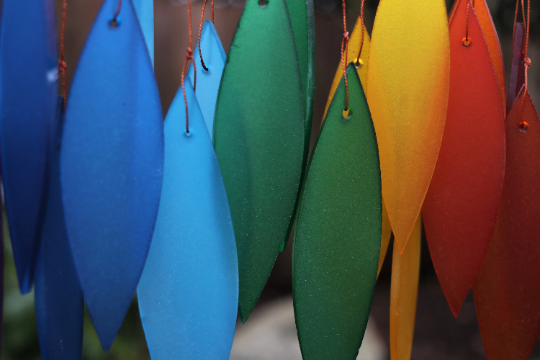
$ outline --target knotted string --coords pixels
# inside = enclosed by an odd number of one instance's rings
[[[358,69],[362,64],[360,63],[360,59],[364,43],[365,24],[364,23],[364,6],[365,0],[362,0],[361,5],[361,11],[360,15],[361,25],[362,30],[361,41],[359,49],[358,54],[355,61],[355,65]]]
[[[186,119],[186,133],[189,134],[189,120],[188,103],[186,94],[185,89],[185,84],[184,80],[188,62],[191,60],[193,65],[194,73],[194,91],[196,86],[196,65],[193,60],[192,39],[191,3],[191,0],[188,0],[188,13],[189,35],[189,45],[186,52],[186,58],[183,66],[181,80],[182,89],[185,103]]]
[[[470,46],[471,43],[469,37],[469,16],[470,6],[470,2],[471,1],[467,0],[467,4],[466,23],[466,30],[465,35],[466,35],[462,42],[462,44],[466,47]],[[472,3],[474,9],[475,4],[475,0],[472,0]]]
[[[345,0],[342,0],[343,14],[343,19],[344,31],[343,38],[341,46],[341,60],[344,77],[346,88],[346,106],[344,110],[348,112],[349,106],[349,92],[348,81],[346,72],[347,54],[347,50],[349,38],[349,34],[346,29],[347,29],[346,22],[346,7]]]
[[[62,95],[64,100],[63,105],[65,111],[66,104],[66,73],[67,65],[64,59],[65,54],[64,53],[65,32],[66,22],[67,0],[63,0],[62,15],[61,33],[60,44],[60,54],[58,66],[58,71],[62,78]]]
[[[207,2],[207,0],[205,0],[203,4],[200,23],[199,30],[198,42],[199,46],[199,53],[201,61],[202,66],[205,71],[209,71],[205,64],[203,60],[203,58],[201,50],[201,36],[202,32],[205,9]],[[214,22],[214,0],[211,0],[212,21],[213,24]]]

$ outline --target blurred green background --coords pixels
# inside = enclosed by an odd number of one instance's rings
[[[431,264],[427,247],[424,240],[417,321],[412,359],[417,360],[485,359],[475,318],[473,301],[469,295],[458,320],[452,317],[444,299]],[[155,0],[155,70],[165,114],[180,84],[180,74],[188,41],[187,25],[186,0]],[[18,288],[6,224],[4,220],[5,276],[4,315],[2,338],[1,360],[40,360],[32,293],[21,297]],[[341,0],[314,0],[316,7],[317,64],[316,75],[316,92],[312,139],[317,135],[329,90],[336,69],[339,63],[342,33]],[[85,322],[83,360],[113,359],[124,360],[150,359],[144,337],[136,303],[134,301],[110,353],[104,354],[87,313]],[[68,0],[66,35],[66,54],[68,87],[88,33],[102,1]],[[291,245],[290,240],[287,250],[279,256],[260,303],[264,305],[289,297],[291,292]],[[500,37],[508,78],[511,56],[511,40],[515,0],[487,0]],[[215,24],[224,46],[228,50],[243,8],[244,0],[216,0]],[[388,336],[388,312],[391,256],[388,255],[378,283],[372,310],[372,316],[379,329],[380,336],[387,342]],[[539,33],[540,2],[532,1],[530,54],[532,65],[529,74],[530,91],[536,104],[540,104],[540,41]],[[348,30],[352,30],[360,9],[360,0],[347,0]],[[378,1],[366,0],[366,27],[371,31]],[[193,8],[193,26],[197,29],[203,0],[195,0]],[[533,357],[540,358],[540,349],[533,350]],[[57,10],[59,15],[61,1],[57,0]],[[448,0],[447,4],[449,9],[452,1]]]

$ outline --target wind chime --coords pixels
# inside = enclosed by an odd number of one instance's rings
[[[6,211],[21,293],[34,289],[41,354],[45,360],[81,358],[85,303],[104,350],[109,351],[136,292],[151,359],[229,359],[238,314],[246,323],[293,228],[293,301],[299,341],[304,360],[356,360],[368,321],[376,281],[394,233],[390,311],[390,359],[410,360],[413,340],[423,227],[437,276],[455,317],[472,287],[480,328],[488,360],[526,360],[540,333],[540,284],[538,236],[540,229],[539,151],[540,120],[528,91],[530,0],[516,0],[510,81],[507,87],[500,43],[485,0],[456,0],[448,17],[444,0],[380,0],[371,38],[364,23],[364,0],[353,33],[347,32],[346,3],[342,1],[344,32],[341,45],[341,59],[330,90],[322,125],[308,163],[314,99],[315,71],[315,30],[313,0],[248,0],[227,56],[214,25],[214,4],[211,0],[211,20],[204,22],[207,0],[202,6],[197,45],[193,51],[191,0],[187,2],[189,41],[178,91],[164,121],[153,66],[153,2],[141,0],[104,0],[88,37],[67,96],[64,48],[67,2],[63,0],[60,42],[58,47],[52,0],[36,0],[29,4],[14,0],[3,0],[0,28],[0,150]],[[521,7],[524,23],[517,22]]]

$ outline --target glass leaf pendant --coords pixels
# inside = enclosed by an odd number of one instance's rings
[[[35,280],[35,293],[36,313],[41,356],[43,360],[72,359],[81,358],[82,353],[84,307],[83,295],[77,275],[69,243],[65,222],[60,179],[60,152],[64,114],[64,103],[61,96],[58,101],[50,149],[48,153],[48,169],[49,184],[47,202],[41,239],[41,245]]]
[[[522,89],[505,121],[506,129],[506,168],[501,205],[499,210],[495,232],[481,269],[473,287],[477,315],[487,358],[491,360],[523,360],[527,359],[540,333],[540,273],[538,269],[538,260],[540,256],[540,248],[538,244],[538,235],[540,231],[540,184],[537,180],[540,176],[540,119],[529,94]]]
[[[303,187],[296,219],[293,247],[293,295],[297,330],[304,360],[321,359],[356,359],[368,320],[376,279],[380,251],[382,202],[379,160],[376,138],[367,103],[355,67],[351,64],[347,69],[350,97],[349,115],[344,119],[343,114],[346,92],[344,82],[339,85],[313,151]]]
[[[411,0],[406,2],[398,0],[381,0],[377,12],[370,46],[367,82],[367,95],[376,131],[380,154],[383,196],[397,246],[403,252],[419,214],[435,167],[442,138],[447,109],[450,60],[446,6],[444,0]]]
[[[158,90],[147,48],[131,1],[124,1],[118,20],[112,19],[118,8],[118,0],[105,0],[96,19],[78,63],[67,105],[61,156],[61,180],[67,229],[75,264],[89,311],[103,347],[108,350],[113,341],[133,298],[148,253],[158,209],[163,171],[163,124]]]
[[[192,84],[196,89],[196,97],[210,136],[212,139],[216,103],[223,71],[227,57],[214,25],[211,21],[205,21],[201,34],[200,44],[197,44],[194,54],[194,61],[197,67],[197,83],[195,87],[193,64],[190,65],[188,77]],[[199,52],[199,46],[203,55],[203,61],[208,70],[207,72],[201,65],[201,58]]]
[[[160,205],[154,234],[147,261],[138,289],[138,298],[142,321],[152,360],[180,359],[185,360],[229,360],[236,323],[238,300],[238,269],[236,245],[227,196],[211,140],[192,88],[187,82],[186,87],[189,115],[189,133],[186,133],[186,121],[184,99],[182,89],[178,91],[165,121],[165,151],[164,174]]]
[[[502,193],[505,167],[505,140],[504,121],[505,113],[492,61],[472,4],[467,0],[458,0],[459,4],[450,24],[451,55],[450,86],[446,124],[438,160],[422,210],[427,240],[439,281],[454,315],[458,315],[461,306],[471,287],[481,266],[493,234]],[[467,22],[470,45],[463,46]]]
[[[49,144],[51,120],[54,114],[57,88],[58,61],[54,11],[54,0],[37,0],[30,2],[15,0],[4,0],[2,4],[0,31],[0,148],[6,211],[19,283],[22,294],[31,290],[39,248],[39,240],[45,204],[47,186],[45,179],[46,156]]]
[[[293,34],[284,0],[271,0],[265,5],[256,0],[248,0],[234,38],[223,74],[216,107],[214,130],[214,144],[228,196],[235,231],[238,253],[240,283],[239,310],[242,321],[246,321],[265,286],[282,244],[288,233],[299,189],[302,169],[305,140],[304,132],[305,114],[301,82]],[[265,36],[260,36],[260,29],[264,29]]]

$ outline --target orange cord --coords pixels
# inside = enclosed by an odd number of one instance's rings
[[[365,0],[362,0],[361,5],[361,11],[360,15],[361,19],[361,23],[362,31],[361,42],[357,57],[355,63],[356,66],[359,67],[360,63],[359,63],[363,47],[364,43],[365,24],[364,23],[364,6]]]
[[[186,52],[186,58],[183,66],[182,73],[181,82],[184,99],[185,103],[186,115],[186,133],[189,134],[189,120],[188,103],[186,94],[185,89],[185,84],[184,80],[188,62],[191,60],[193,64],[194,74],[194,90],[196,85],[196,65],[193,61],[192,38],[191,4],[191,0],[188,0],[188,13],[189,35],[189,45]]]
[[[207,4],[207,0],[205,0],[203,4],[199,29],[198,43],[199,45],[199,53],[201,61],[202,66],[205,71],[209,71],[205,64],[203,60],[200,43],[201,39],[201,35],[203,26],[203,22],[206,4]],[[214,0],[211,0],[212,18],[212,23],[214,23]]]
[[[119,0],[118,7],[115,14],[113,18],[113,21],[117,21],[118,18],[122,7],[123,0]]]
[[[347,54],[347,50],[349,38],[349,34],[346,29],[347,29],[346,22],[346,7],[345,0],[342,0],[343,14],[343,19],[344,31],[343,38],[341,46],[341,60],[343,71],[346,88],[346,106],[344,110],[348,112],[349,106],[349,92],[348,81],[346,71]]]
[[[521,4],[523,13],[524,26],[525,30],[524,58],[524,86],[521,103],[521,117],[522,121],[520,122],[519,126],[523,126],[528,129],[528,124],[523,120],[524,116],[523,108],[526,95],[527,97],[528,87],[528,70],[531,64],[531,60],[528,56],[529,35],[530,23],[530,0],[527,1],[527,14],[525,14],[525,9],[524,0],[521,0]],[[517,15],[518,7],[517,5],[515,18],[517,22]]]
[[[60,55],[58,67],[58,70],[62,78],[62,95],[64,99],[63,105],[65,111],[66,101],[66,73],[67,65],[64,59],[65,54],[64,53],[65,32],[66,22],[67,0],[63,0],[62,17],[61,33],[60,46]]]

